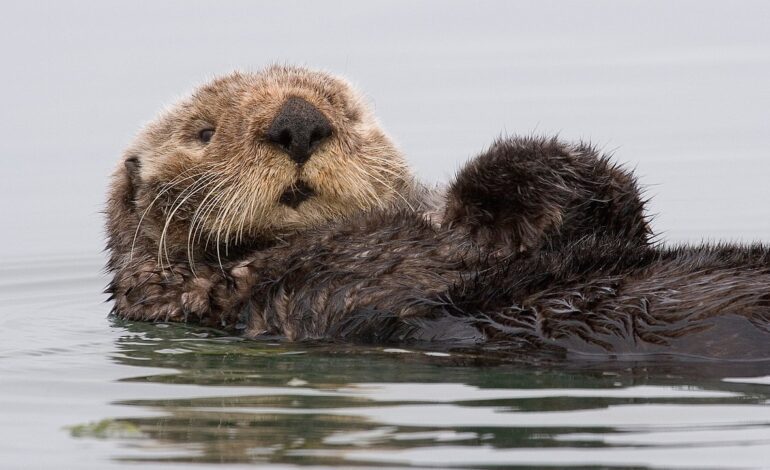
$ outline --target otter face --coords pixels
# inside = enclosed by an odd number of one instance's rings
[[[144,128],[127,151],[113,183],[108,218],[134,219],[132,250],[139,236],[149,240],[163,257],[187,255],[191,261],[196,254],[216,252],[222,256],[240,246],[248,246],[359,211],[391,205],[403,198],[411,183],[410,171],[402,157],[381,129],[361,98],[346,81],[324,73],[289,67],[271,67],[257,74],[236,73],[214,80],[174,106]],[[116,231],[127,230],[127,221],[110,220],[107,225],[114,240]],[[124,210],[117,210],[115,201],[125,200]]]

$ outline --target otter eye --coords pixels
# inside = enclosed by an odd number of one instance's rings
[[[215,131],[214,129],[205,129],[200,131],[198,135],[200,140],[204,143],[208,143],[214,135]]]

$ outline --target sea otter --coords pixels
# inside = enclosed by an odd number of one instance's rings
[[[554,138],[504,138],[470,161],[445,188],[427,188],[418,182],[359,94],[343,79],[303,68],[272,67],[257,73],[233,73],[204,86],[146,126],[126,152],[113,178],[107,208],[110,287],[115,314],[127,319],[193,322],[239,332],[251,338],[279,335],[291,340],[324,339],[381,343],[431,342],[519,355],[541,353],[615,356],[654,353],[737,359],[770,358],[770,256],[765,246],[654,247],[636,178],[589,145],[564,143]]]

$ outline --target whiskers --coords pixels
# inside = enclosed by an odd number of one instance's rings
[[[165,183],[159,188],[158,193],[142,213],[138,222],[133,236],[129,254],[129,262],[133,260],[133,257],[137,239],[142,225],[147,215],[159,199],[180,184],[200,176],[200,174],[198,173],[189,174],[196,170],[196,166],[189,169],[181,173],[167,183]]]
[[[383,157],[367,155],[362,158],[338,158],[337,163],[344,166],[344,172],[335,165],[321,167],[321,173],[306,175],[308,184],[318,192],[311,199],[291,211],[278,201],[289,183],[302,177],[293,167],[276,167],[253,165],[253,157],[234,158],[212,162],[204,162],[185,171],[159,187],[158,193],[141,215],[132,240],[131,257],[146,216],[164,200],[160,211],[163,215],[157,242],[157,266],[164,271],[173,265],[172,260],[184,248],[191,273],[196,276],[196,257],[204,253],[216,254],[216,261],[221,270],[225,271],[223,260],[228,256],[232,246],[243,247],[253,239],[285,234],[304,229],[349,215],[353,212],[387,208],[402,204],[412,210],[416,210],[409,198],[410,171],[401,160],[391,161]],[[185,246],[168,245],[185,243],[180,240],[179,227],[187,229]],[[323,173],[328,171],[333,177]]]
[[[211,170],[219,174],[219,180],[210,186],[194,213],[189,228],[187,245],[188,257],[191,269],[194,273],[195,245],[202,243],[204,249],[213,242],[219,267],[224,272],[222,257],[228,255],[231,245],[243,243],[248,236],[259,230],[269,231],[270,226],[259,226],[270,220],[269,209],[272,201],[278,201],[280,185],[265,184],[273,175],[261,173],[256,174],[253,168],[245,167],[229,168],[227,172]],[[203,241],[204,231],[208,232]]]
[[[242,238],[243,228],[248,215],[238,207],[239,195],[243,197],[249,189],[244,188],[237,172],[225,171],[226,162],[208,163],[204,166],[200,164],[186,170],[158,188],[158,193],[142,213],[134,233],[128,262],[132,260],[141,228],[151,210],[158,206],[158,202],[165,197],[174,201],[165,203],[162,212],[164,216],[157,244],[157,265],[163,272],[172,265],[172,257],[169,242],[173,224],[185,219],[188,223],[186,249],[187,261],[191,271],[195,276],[195,259],[198,244],[203,240],[204,232],[208,232],[203,248],[207,247],[213,235],[218,246],[224,236],[225,245],[229,244],[231,228],[235,222],[239,222],[238,239]],[[217,256],[221,267],[221,254],[217,245]],[[216,214],[212,223],[208,223],[212,214]]]
[[[166,216],[165,220],[158,243],[158,256],[157,261],[158,265],[161,269],[165,269],[163,262],[164,255],[169,266],[171,263],[167,245],[167,237],[168,230],[175,215],[190,199],[205,190],[211,182],[215,181],[216,175],[211,173],[204,173],[193,183],[189,185],[178,194]],[[192,269],[192,263],[190,265]]]
[[[374,181],[387,190],[387,193],[393,195],[398,198],[412,211],[416,210],[412,204],[402,193],[402,188],[396,187],[396,182],[404,184],[406,175],[410,174],[405,164],[399,161],[389,160],[381,156],[368,155],[366,165],[362,165],[357,162],[353,163],[357,170],[363,175],[365,179]],[[391,203],[382,192],[377,192],[375,188],[371,185],[367,185],[365,188],[367,196],[367,206],[371,207],[373,200],[375,207],[382,208],[390,207]]]

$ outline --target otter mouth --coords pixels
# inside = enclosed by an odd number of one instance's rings
[[[315,195],[315,191],[306,183],[300,180],[286,190],[279,199],[280,203],[295,209],[302,203],[314,195]]]

